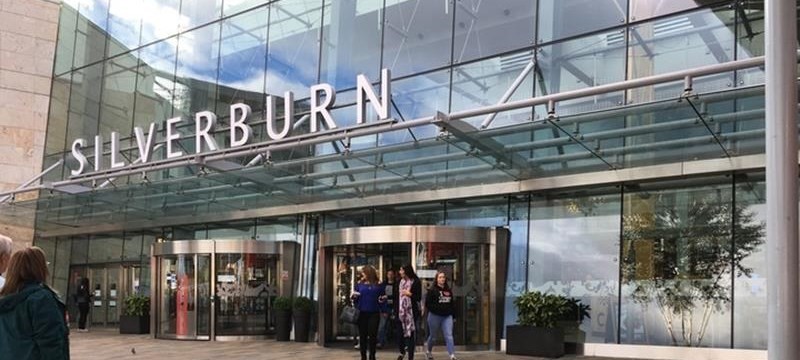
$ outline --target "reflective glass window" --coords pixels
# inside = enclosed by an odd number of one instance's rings
[[[731,234],[743,229],[741,221],[746,219],[736,215],[738,222],[734,230],[731,208],[732,187],[728,179],[720,178],[721,183],[688,187],[677,184],[643,184],[625,191],[623,217],[622,275],[620,341],[625,344],[669,345],[704,347],[729,347],[731,343],[731,260],[745,254],[740,248],[732,252]],[[746,240],[750,246],[762,240],[751,235]]]
[[[255,234],[255,220],[248,220],[246,221],[241,221],[218,224],[209,224],[208,231],[208,239],[233,239],[248,240],[253,238]]]
[[[178,48],[174,96],[174,104],[179,113],[174,115],[181,115],[186,117],[193,116],[196,112],[206,110],[215,111],[216,85],[219,52],[220,28],[219,22],[181,34],[178,38]]]
[[[135,48],[139,45],[142,13],[139,8],[140,5],[138,1],[122,0],[110,0],[109,8],[108,29],[108,39],[107,52],[109,57],[128,51]]]
[[[90,237],[88,249],[88,262],[91,263],[114,262],[119,262],[122,256],[123,244],[124,239],[123,239],[122,234],[112,234],[110,235],[99,235]]]
[[[738,220],[737,231],[740,227],[747,231],[743,233],[735,233],[734,244],[737,248],[736,254],[746,255],[737,265],[736,274],[734,281],[734,309],[733,313],[734,339],[734,348],[767,350],[767,260],[764,230],[763,226],[766,222],[766,188],[763,174],[756,174],[747,176],[737,176],[736,181],[736,197],[735,212]],[[754,226],[759,226],[761,230],[760,234],[756,232]]]
[[[180,0],[141,0],[134,2],[136,5],[136,11],[140,12],[141,24],[141,44],[147,44],[173,35],[177,33],[179,26],[184,28],[188,26],[189,21],[188,17],[180,15]]]
[[[61,9],[59,16],[57,46],[56,44],[54,74],[62,74],[72,68],[75,46],[75,34],[77,22],[77,9],[66,3],[63,3]]]
[[[453,12],[452,2],[429,1],[423,0],[387,0],[385,9],[386,27],[384,38],[383,68],[391,69],[393,77],[399,77],[449,65],[451,58],[451,47]]]
[[[230,104],[243,102],[251,106],[254,112],[262,109],[265,75],[267,33],[268,7],[263,7],[229,18],[222,22],[220,53],[220,64],[218,82],[218,101],[223,104]],[[218,117],[226,116],[229,111],[229,106],[222,106],[217,111]]]
[[[181,22],[181,28],[182,30],[202,25],[219,18],[221,16],[222,6],[222,0],[183,0],[180,9],[181,19],[186,22]]]
[[[288,217],[260,219],[257,219],[256,228],[256,240],[263,241],[297,241],[298,237],[298,218],[294,216],[286,216]]]
[[[123,255],[122,253],[123,260],[127,260],[138,261],[140,260],[143,252],[146,253],[150,250],[143,250],[142,233],[126,233],[124,238],[123,251]]]
[[[104,135],[109,134],[113,131],[119,132],[123,139],[131,135],[134,106],[134,96],[137,73],[136,74],[137,60],[134,56],[127,54],[122,56],[105,61],[105,79],[103,83],[103,93],[100,114],[100,133]]]
[[[622,29],[610,32],[591,35],[541,47],[537,54],[535,70],[537,74],[536,89],[536,96],[546,95],[602,85],[622,81],[625,77],[625,35]],[[594,110],[618,105],[622,100],[622,92],[617,92],[598,95],[594,97],[571,100],[557,103],[556,114],[563,115]]]
[[[591,307],[590,318],[583,321],[579,327],[586,335],[585,342],[616,343],[618,290],[619,286],[619,251],[621,198],[618,188],[594,189],[589,193],[559,193],[534,195],[531,202],[528,277],[528,289],[577,298],[583,304]],[[567,334],[566,342],[581,342],[577,333]]]
[[[339,89],[355,87],[357,74],[364,74],[373,82],[379,81],[379,70],[380,64],[383,15],[381,2],[372,0],[350,1],[326,0],[324,23],[322,32],[323,37],[321,73],[320,81],[328,83]]]
[[[81,0],[78,9],[79,13],[76,28],[77,28],[76,35],[74,59],[73,67],[77,68],[100,60],[104,57],[107,33],[108,7],[108,0]]]
[[[284,0],[270,5],[269,38],[266,88],[267,93],[282,97],[285,91],[294,91],[296,99],[308,98],[309,86],[317,84],[318,68],[319,41],[322,13],[322,0],[307,1],[303,0]]]
[[[717,9],[705,9],[644,23],[631,27],[629,31],[628,73],[630,78],[641,78],[676,71],[732,61],[734,57],[735,28],[733,24],[735,18],[733,9],[725,7]],[[680,96],[684,90],[682,81],[673,83],[635,89],[630,91],[629,102],[643,102]],[[730,87],[733,81],[731,73],[721,73],[694,79],[693,88],[694,92],[701,92],[724,89]]]
[[[450,70],[442,70],[391,82],[394,102],[391,112],[393,118],[403,120],[410,120],[435,115],[438,110],[444,113],[449,112]],[[435,136],[439,129],[431,125],[399,131],[386,132],[379,134],[379,146],[417,140]],[[402,154],[396,154],[401,156],[406,154],[412,156],[409,151]]]
[[[136,93],[134,121],[135,126],[145,127],[152,122],[161,123],[172,116],[174,104],[173,93],[177,38],[170,38],[163,41],[145,46],[138,50],[139,58],[136,85]]]
[[[442,225],[445,220],[445,208],[443,202],[432,202],[428,203],[424,203],[390,206],[384,206],[375,208],[374,221],[374,226],[387,225]]]
[[[463,62],[533,45],[535,41],[535,18],[536,2],[529,0],[506,0],[500,1],[462,0],[456,2],[454,49],[453,59],[455,63]]]
[[[674,13],[685,10],[712,4],[719,3],[719,0],[630,0],[630,21],[638,21],[647,19],[653,17]]]
[[[76,262],[70,262],[72,240],[68,238],[58,238],[54,256],[54,263],[51,268],[53,272],[52,276],[53,280],[52,284],[53,288],[61,294],[67,294],[68,286],[68,280],[70,276],[70,264],[76,264]],[[85,258],[80,262],[81,263],[85,263]]]
[[[86,264],[88,257],[88,249],[89,243],[88,236],[79,236],[71,239],[71,241],[64,241],[68,239],[59,240],[59,254],[62,254],[61,248],[62,242],[67,244],[66,254],[71,254],[68,257],[70,264]]]
[[[50,107],[47,125],[47,130],[45,150],[45,155],[60,153],[72,144],[66,144],[67,123],[69,111],[69,99],[71,74],[65,74],[53,78],[50,100]]]
[[[508,227],[510,233],[505,294],[505,309],[504,324],[509,325],[517,324],[518,318],[513,302],[515,298],[527,289],[528,261],[529,208],[529,203],[530,199],[528,195],[521,195],[517,196],[511,196]]]
[[[263,4],[269,2],[269,0],[224,0],[223,7],[223,15],[226,16]]]
[[[86,139],[89,145],[93,144],[94,137],[98,132],[101,91],[102,78],[104,63],[98,63],[73,72],[69,111],[69,123],[67,129],[67,139],[73,140],[79,138]]]
[[[540,42],[547,42],[625,24],[627,10],[627,0],[540,0],[538,14],[538,37]]]

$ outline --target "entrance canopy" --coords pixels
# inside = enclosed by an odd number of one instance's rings
[[[14,223],[35,220],[42,236],[54,236],[254,217],[273,216],[363,206],[365,199],[380,198],[382,203],[402,202],[407,194],[493,184],[518,184],[522,181],[583,173],[614,172],[623,169],[707,159],[731,158],[764,153],[764,86],[743,87],[713,92],[694,91],[701,79],[704,87],[718,89],[725,86],[706,86],[727,81],[736,70],[758,68],[764,63],[761,57],[681,71],[492,105],[446,114],[440,113],[417,119],[403,119],[402,114],[392,113],[393,119],[257,143],[234,149],[226,149],[168,159],[164,154],[164,135],[159,133],[154,152],[156,160],[141,165],[130,159],[126,168],[92,173],[60,181],[39,183],[38,178],[26,187],[0,194],[0,222]],[[517,191],[514,186],[497,186],[485,191],[501,193]],[[48,165],[48,170],[62,171],[66,158]],[[535,66],[508,71],[525,78]],[[135,144],[121,153],[134,154]],[[636,98],[659,99],[640,103]],[[472,192],[460,196],[480,195]]]

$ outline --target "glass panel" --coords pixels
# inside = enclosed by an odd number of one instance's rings
[[[517,324],[518,318],[516,309],[513,302],[518,296],[527,289],[528,262],[529,206],[530,199],[528,195],[521,195],[519,196],[512,196],[511,201],[509,225],[510,238],[508,252],[509,250],[505,295],[505,308],[504,325],[510,325]],[[505,327],[503,336],[505,339]]]
[[[507,0],[495,2],[490,2],[479,0],[464,0],[457,1],[456,11],[454,49],[454,63],[463,62],[533,45],[535,41],[535,16],[536,2],[529,0]]]
[[[160,335],[187,336],[192,337],[196,335],[196,324],[194,295],[195,289],[194,255],[178,255],[176,256],[166,256],[162,258],[160,272],[163,277],[161,287],[161,298],[158,328]]]
[[[108,14],[108,0],[80,0],[79,13],[77,20],[77,27],[73,67],[80,68],[87,64],[93,63],[102,59],[105,54],[106,37]]]
[[[449,112],[450,70],[448,69],[404,79],[392,81],[392,99],[395,106],[391,106],[392,117],[403,120],[409,120],[432,115],[439,111],[444,113]],[[379,145],[382,146],[434,137],[438,132],[438,128],[433,125],[429,126],[418,127],[408,130],[389,132],[379,134]]]
[[[197,255],[197,278],[196,282],[197,290],[197,335],[204,336],[210,336],[211,320],[211,255]]]
[[[55,57],[54,74],[61,74],[72,69],[75,47],[75,43],[77,19],[77,9],[66,3],[62,4],[59,16],[57,46],[56,44]]]
[[[125,55],[106,61],[105,78],[103,85],[103,92],[100,113],[100,134],[110,137],[112,131],[120,133],[121,138],[128,138],[132,132],[132,125],[137,72],[136,74],[137,60],[133,56]],[[123,148],[127,147],[128,142],[124,141],[120,143]],[[136,159],[128,159],[129,162]]]
[[[454,2],[447,3],[436,1],[412,0],[387,0],[386,5],[385,16],[387,30],[384,35],[384,41],[383,68],[390,68],[393,77],[399,77],[449,65],[451,58],[452,23],[453,19],[452,8]]]
[[[107,322],[110,324],[114,324],[118,323],[121,306],[120,290],[122,292],[120,280],[120,267],[117,265],[111,265],[106,268],[107,280],[107,284],[106,295],[108,300],[107,303]]]
[[[122,234],[108,235],[92,236],[89,245],[88,262],[91,263],[114,262],[120,261],[122,255],[123,243]]]
[[[737,349],[752,349],[767,350],[767,340],[767,259],[765,241],[766,205],[766,188],[763,174],[756,174],[748,176],[740,176],[736,177],[735,212],[738,216],[734,244],[736,248],[736,256],[742,256],[741,261],[737,264],[736,275],[734,282],[734,309],[733,313],[734,341],[733,347]],[[744,233],[737,232],[741,229]]]
[[[445,216],[445,210],[444,203],[440,202],[426,203],[392,206],[386,206],[375,208],[374,223],[375,226],[384,225],[440,225],[444,224]]]
[[[140,38],[141,20],[142,13],[140,10],[141,3],[128,0],[110,0],[109,8],[107,57],[111,57],[138,47]]]
[[[220,64],[218,82],[218,102],[222,104],[231,104],[241,102],[248,104],[255,112],[262,109],[265,75],[267,33],[268,7],[262,7],[257,9],[225,20],[222,24],[222,38],[220,46]],[[216,112],[219,117],[228,116],[229,106],[221,106]]]
[[[506,226],[508,223],[508,197],[501,197],[499,198],[491,198],[460,200],[451,200],[446,203],[446,221],[445,225],[471,227],[485,227]]]
[[[242,336],[265,335],[272,330],[271,325],[267,323],[267,319],[272,319],[271,305],[273,300],[278,294],[277,265],[278,259],[277,255],[255,254],[218,254],[216,260],[216,295],[218,299],[216,314],[216,335],[233,335]]]
[[[231,239],[248,240],[254,238],[255,226],[255,220],[247,220],[245,221],[230,222],[221,224],[209,224],[208,231],[208,239]]]
[[[89,268],[89,276],[90,286],[93,295],[92,300],[92,304],[90,308],[90,315],[89,317],[91,324],[105,325],[108,312],[107,309],[107,295],[105,290],[107,287],[106,280],[105,267]]]
[[[625,191],[623,219],[621,334],[620,342],[627,344],[672,345],[703,347],[729,347],[731,343],[731,259],[741,256],[740,249],[754,249],[762,238],[739,239],[744,242],[731,254],[731,231],[738,233],[745,228],[737,223],[735,230],[732,226],[732,189],[728,178],[704,180],[722,182],[715,184],[687,187],[682,183],[642,184]]]
[[[263,241],[298,241],[298,218],[294,216],[288,216],[288,217],[264,219],[257,219],[256,236],[256,240]]]
[[[139,51],[138,77],[136,83],[136,107],[134,117],[134,126],[142,126],[145,130],[150,122],[162,123],[173,115],[173,96],[177,38],[172,38],[143,47]]]
[[[383,22],[381,2],[372,0],[350,1],[327,0],[324,19],[322,56],[321,75],[320,81],[331,84],[336,89],[354,88],[356,84],[356,75],[361,74],[365,75],[373,82],[379,81],[380,77],[379,73]]]
[[[284,91],[294,91],[297,99],[305,98],[309,87],[317,83],[319,45],[318,41],[322,14],[322,0],[307,1],[303,0],[285,0],[270,5],[269,37],[266,87],[267,93],[283,97]]]
[[[123,260],[136,261],[140,261],[142,254],[142,235],[134,233],[135,234],[126,234],[125,239],[124,245]],[[146,253],[149,250],[145,250]]]
[[[715,9],[706,9],[661,19],[631,27],[629,33],[628,73],[630,78],[639,78],[703,66],[728,62],[734,59],[734,50],[735,34],[734,21],[735,17],[733,9],[726,7]],[[682,95],[684,91],[683,81],[669,83],[635,89],[629,92],[629,102],[646,102],[658,99],[676,98]],[[694,92],[704,92],[725,89],[733,85],[732,73],[721,73],[694,79],[693,88]]]
[[[180,11],[182,21],[187,21],[181,23],[181,30],[194,27],[205,24],[218,18],[221,16],[222,6],[222,0],[184,0],[181,4]]]
[[[49,117],[47,124],[47,130],[45,150],[45,155],[60,153],[71,148],[71,143],[66,145],[67,120],[68,122],[70,88],[71,74],[65,74],[54,78],[51,91]],[[69,140],[74,142],[74,139]]]
[[[223,16],[227,16],[265,3],[269,2],[269,0],[224,0],[223,11]]]
[[[218,66],[220,25],[217,23],[181,34],[178,39],[178,53],[177,57],[174,104],[180,112],[174,115],[181,115],[188,119],[192,118],[196,112],[206,110],[215,111],[216,88],[217,70]],[[190,130],[194,132],[193,125]]]
[[[142,21],[141,30],[141,44],[148,44],[154,41],[163,39],[176,33],[179,27],[186,28],[189,22],[188,17],[179,15],[180,5],[180,0],[140,0],[135,2],[136,8],[141,15],[140,17]]]
[[[590,319],[585,319],[578,329],[566,329],[566,342],[584,342],[579,339],[585,335],[585,342],[617,343],[617,316],[619,281],[619,252],[621,199],[617,188],[606,189],[594,189],[589,193],[577,193],[534,195],[531,205],[529,269],[529,289],[573,297],[590,306]]]
[[[87,236],[78,237],[72,238],[71,244],[71,255],[69,258],[70,264],[86,264],[88,259],[88,255],[89,249],[88,250],[89,242]],[[61,248],[62,242],[66,244],[70,244],[70,241],[60,240],[59,243],[59,253],[62,253]],[[68,249],[66,252],[68,255],[70,252]]]
[[[72,240],[68,238],[59,238],[56,244],[54,255],[54,263],[51,268],[53,271],[52,278],[53,276],[52,286],[61,294],[68,294],[68,281],[70,274],[69,274],[72,243]]]
[[[67,139],[73,140],[79,138],[85,139],[91,146],[94,142],[94,137],[98,132],[101,91],[103,67],[103,63],[99,63],[73,72],[70,102],[69,111],[70,109],[69,121],[67,132]],[[104,134],[100,136],[109,136]]]
[[[630,21],[635,21],[644,20],[653,17],[674,13],[685,10],[720,2],[717,0],[671,0],[667,1],[661,0],[630,0]]]
[[[592,35],[546,46],[541,47],[537,54],[537,96],[552,94],[607,84],[621,81],[625,79],[625,52],[624,48],[625,38],[624,30]],[[590,111],[619,105],[622,101],[622,92],[612,92],[588,98],[582,98],[556,103],[556,113],[560,116]],[[537,109],[540,118],[545,117],[541,110]]]
[[[373,225],[373,209],[358,209],[354,210],[338,211],[324,214],[323,221],[323,230],[337,229],[354,227],[371,226]]]
[[[540,42],[547,42],[624,24],[627,12],[627,0],[539,0],[538,27],[538,37]]]

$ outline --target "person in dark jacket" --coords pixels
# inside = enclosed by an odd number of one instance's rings
[[[395,283],[393,294],[394,311],[396,315],[398,323],[398,334],[400,334],[400,339],[398,342],[400,354],[397,359],[402,360],[407,353],[409,360],[414,360],[414,354],[416,343],[416,338],[417,324],[420,317],[420,309],[419,304],[421,299],[422,287],[420,280],[415,273],[413,267],[407,264],[403,266],[399,269],[400,281]]]
[[[362,268],[360,282],[356,285],[355,290],[352,295],[353,300],[359,310],[358,324],[359,334],[361,360],[367,360],[367,349],[369,352],[369,360],[375,360],[378,327],[379,323],[380,313],[386,301],[384,288],[379,282],[376,270],[371,265],[367,265]]]
[[[37,247],[30,247],[13,254],[9,264],[5,287],[0,291],[0,353],[4,359],[55,360],[69,359],[68,329],[65,319],[65,307],[55,292],[46,285],[45,281],[49,274],[45,255],[43,250]]]
[[[451,360],[456,360],[455,356],[453,332],[453,323],[455,319],[455,307],[454,296],[452,291],[448,284],[446,273],[439,271],[436,276],[436,280],[435,284],[431,286],[426,295],[425,308],[427,313],[428,335],[426,343],[426,355],[428,360],[432,360],[433,357],[431,353],[436,334],[441,328],[449,356]]]
[[[78,332],[84,332],[88,331],[86,328],[86,323],[91,301],[92,294],[90,290],[89,278],[84,277],[80,281],[80,283],[74,297],[74,300],[77,305],[79,310]]]

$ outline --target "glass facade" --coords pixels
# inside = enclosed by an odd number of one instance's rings
[[[187,162],[171,168],[148,169],[98,182],[87,181],[19,205],[36,215],[39,232],[55,233],[121,224],[117,230],[85,235],[44,237],[36,241],[47,250],[54,268],[53,285],[68,294],[76,276],[110,274],[109,265],[138,268],[137,285],[149,292],[149,247],[155,240],[240,239],[303,241],[325,230],[357,226],[402,225],[502,226],[511,229],[505,324],[516,323],[513,297],[528,289],[574,296],[591,307],[591,319],[580,325],[586,342],[765,349],[764,181],[760,173],[734,173],[667,181],[631,182],[578,189],[525,192],[479,198],[466,192],[458,199],[366,207],[347,200],[443,189],[468,189],[535,179],[764,153],[763,70],[758,67],[697,77],[688,96],[681,81],[595,95],[464,119],[461,133],[434,123],[358,136],[275,148],[205,164]],[[178,150],[193,155],[195,144],[193,114],[208,109],[220,120],[211,133],[223,149],[229,147],[230,104],[249,104],[255,143],[267,142],[266,95],[275,96],[277,126],[292,122],[292,136],[305,137],[310,131],[311,86],[326,82],[337,92],[332,114],[340,128],[356,125],[356,75],[363,74],[376,86],[383,68],[392,71],[390,115],[397,124],[506,102],[555,94],[764,55],[763,1],[544,0],[530,1],[324,0],[145,0],[134,6],[127,0],[70,0],[62,4],[45,149],[45,166],[65,160],[44,179],[54,182],[68,179],[76,164],[69,160],[73,140],[85,138],[90,169],[110,167],[111,131],[120,133],[121,156],[127,165],[141,160],[132,129],[157,123],[152,160],[167,159],[165,120],[180,116]],[[164,265],[191,276],[211,276],[207,269],[187,268],[177,257]],[[305,210],[305,205],[341,201],[350,205],[338,211]],[[287,118],[283,108],[286,91],[294,91],[294,118]],[[375,110],[367,105],[368,122],[378,119]],[[177,331],[169,315],[164,313],[166,328]],[[255,209],[281,217],[253,215]],[[293,207],[293,214],[270,210]]]

